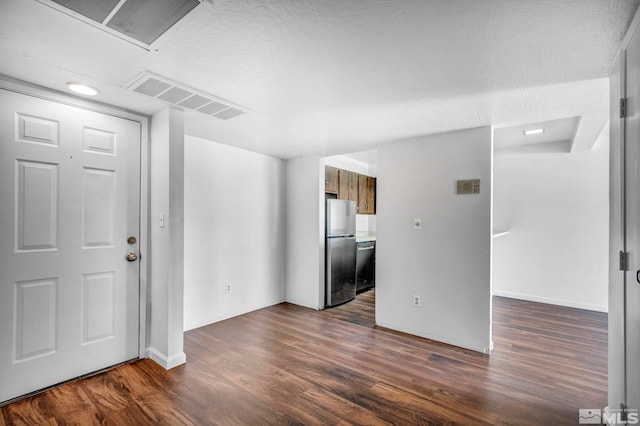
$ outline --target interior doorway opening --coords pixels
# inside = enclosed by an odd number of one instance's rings
[[[327,200],[338,199],[352,201],[356,209],[355,220],[355,231],[354,236],[356,240],[355,255],[355,274],[347,303],[341,304],[339,312],[351,313],[358,323],[368,323],[372,328],[375,324],[375,313],[376,229],[376,207],[377,149],[354,153],[325,157],[325,203],[329,204]],[[328,268],[325,281],[332,279]],[[327,258],[325,250],[325,265],[332,260]],[[327,287],[325,282],[325,293]]]

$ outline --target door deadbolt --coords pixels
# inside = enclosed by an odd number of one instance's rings
[[[136,239],[134,236],[130,236],[127,240],[127,243],[131,245],[136,243],[137,240]]]
[[[138,257],[135,253],[131,252],[126,256],[126,259],[130,262],[136,261],[138,258]]]

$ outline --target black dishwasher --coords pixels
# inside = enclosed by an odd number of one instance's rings
[[[358,294],[375,286],[375,241],[364,241],[357,243],[356,272],[357,292]]]

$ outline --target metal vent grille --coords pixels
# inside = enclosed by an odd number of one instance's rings
[[[38,0],[38,1],[125,39],[147,47],[184,17],[200,3],[207,0]]]
[[[202,91],[196,90],[150,72],[145,72],[143,75],[135,80],[126,87],[127,90],[155,98],[176,106],[200,112],[201,113],[214,116],[220,119],[227,120],[249,112],[249,110],[237,105]]]
[[[127,0],[119,9],[106,25],[115,30],[146,44],[150,44],[154,41],[199,4],[199,0]]]
[[[94,21],[101,23],[108,17],[111,12],[118,4],[119,0],[90,1],[80,0],[53,0],[53,2],[57,3],[73,11]]]

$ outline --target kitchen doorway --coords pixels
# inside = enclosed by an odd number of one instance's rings
[[[355,298],[337,307],[326,309],[328,315],[334,315],[351,320],[352,322],[373,327],[375,323],[375,281],[376,203],[377,149],[354,153],[325,157],[325,182],[326,198],[339,198],[355,201],[357,206],[356,223],[356,279]]]

